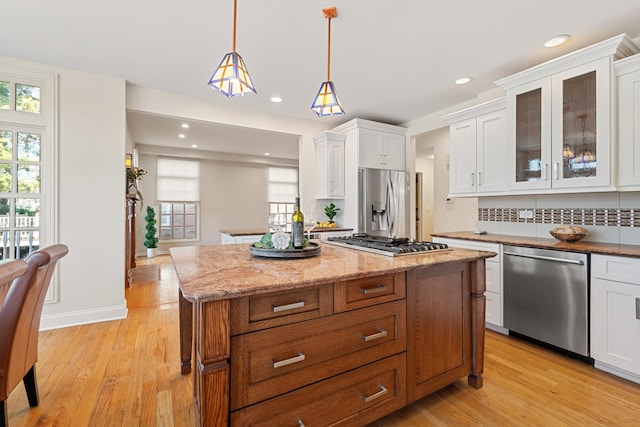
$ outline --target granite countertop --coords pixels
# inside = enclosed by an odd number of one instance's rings
[[[224,229],[220,230],[219,229],[220,233],[228,234],[235,237],[235,236],[258,235],[262,235],[266,233],[268,229],[262,229],[256,228],[252,229],[250,228],[248,229]],[[314,227],[311,231],[312,233],[325,232],[333,232],[352,231],[353,228],[327,227]]]
[[[567,242],[562,242],[552,238],[541,238],[518,236],[495,234],[475,234],[471,231],[461,231],[457,232],[452,232],[432,233],[432,236],[437,237],[505,244],[509,245],[550,249],[572,252],[588,253],[619,256],[640,257],[640,245],[626,245],[581,241],[569,243]]]
[[[234,298],[283,290],[308,287],[331,282],[398,272],[421,267],[468,261],[495,256],[493,252],[460,249],[396,257],[392,257],[339,247],[320,242],[321,254],[317,256],[303,259],[275,259],[254,257],[249,254],[249,244],[215,245],[170,248],[170,252],[180,283],[180,287],[185,298],[193,302]]]

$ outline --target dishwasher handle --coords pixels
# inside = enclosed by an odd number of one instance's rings
[[[550,261],[555,262],[572,264],[579,265],[584,265],[584,262],[581,260],[576,260],[559,258],[539,255],[525,254],[517,253],[508,251],[504,251],[503,254],[508,255],[534,259]]]

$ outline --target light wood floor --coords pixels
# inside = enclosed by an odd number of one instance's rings
[[[177,280],[168,256],[161,256],[152,260],[139,259],[140,265],[152,263],[160,265],[160,280],[134,283],[127,292],[129,316],[122,320],[42,332],[40,338],[40,356],[37,369],[41,402],[37,408],[30,409],[22,385],[15,389],[8,400],[9,422],[11,427],[34,426],[196,426],[192,399],[192,376],[179,374]],[[640,425],[640,386],[599,371],[588,365],[519,340],[487,331],[484,386],[481,390],[471,389],[463,379],[373,424],[377,427],[406,426],[624,426]]]

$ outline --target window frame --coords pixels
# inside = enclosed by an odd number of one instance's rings
[[[57,215],[58,209],[58,199],[57,195],[58,183],[56,168],[58,161],[58,74],[41,70],[19,66],[0,60],[0,80],[10,82],[11,88],[10,110],[0,110],[0,128],[8,127],[15,131],[27,131],[41,134],[40,149],[40,193],[34,196],[40,199],[39,247],[46,247],[58,241]],[[16,83],[25,85],[36,86],[40,87],[40,112],[36,113],[21,111],[16,111],[15,90]],[[59,302],[59,269],[56,269],[45,300],[45,304]],[[17,197],[25,197],[29,193],[20,194],[16,192]]]
[[[157,218],[158,218],[157,229],[159,243],[165,243],[169,244],[174,243],[179,243],[200,242],[200,201],[157,201],[158,205],[156,209],[158,213]],[[163,215],[161,207],[162,203],[167,204],[194,204],[196,207],[195,219],[196,235],[195,239],[181,238],[162,239],[162,217]],[[174,213],[172,208],[172,213],[170,214],[173,218]],[[173,220],[171,226],[173,229]]]

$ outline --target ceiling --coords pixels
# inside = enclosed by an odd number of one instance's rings
[[[259,94],[229,99],[207,87],[208,79],[224,55],[231,50],[233,0],[138,1],[58,0],[3,0],[0,30],[0,55],[121,78],[131,84],[208,100],[218,106],[233,105],[247,110],[260,111],[325,122],[328,128],[357,117],[398,125],[474,98],[478,94],[495,88],[494,80],[626,31],[633,38],[640,37],[640,2],[635,0],[590,1],[578,0],[539,0],[535,2],[504,0],[429,2],[422,0],[391,2],[387,0],[238,0],[237,51],[244,59]],[[261,140],[260,154],[264,153],[267,139],[282,141],[283,134],[264,134],[208,123],[193,123],[205,136],[198,149],[225,150],[249,146]],[[347,114],[333,118],[318,118],[309,108],[327,72],[327,23],[320,10],[335,5],[339,16],[332,21],[331,76]],[[177,138],[161,140],[150,130],[176,124],[161,122],[170,119],[129,113],[129,123],[137,143],[185,144]],[[547,38],[564,32],[573,36],[568,44],[551,50],[541,46]],[[471,83],[459,87],[452,82],[460,76],[472,76]],[[297,136],[284,138],[292,146],[297,147]],[[284,101],[276,105],[269,100],[273,96],[281,96]],[[278,145],[266,149],[276,152]],[[210,132],[221,137],[206,137]]]

